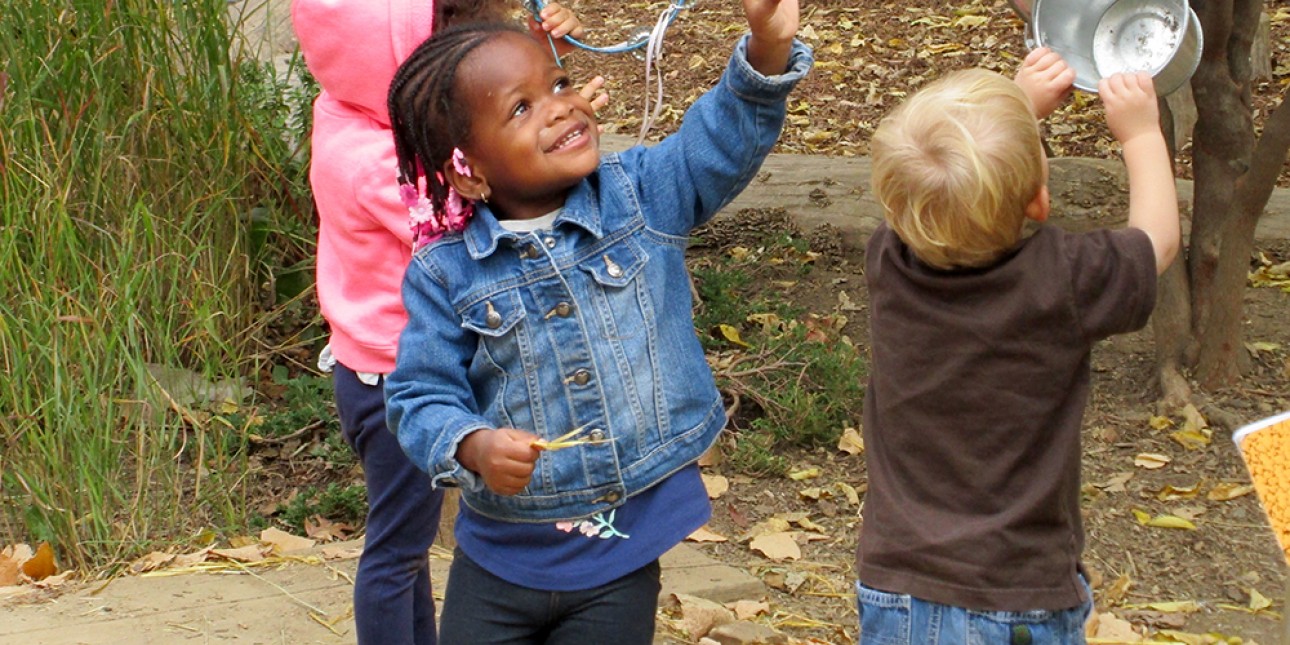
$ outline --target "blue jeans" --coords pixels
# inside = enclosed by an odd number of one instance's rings
[[[918,599],[906,594],[894,594],[873,589],[857,583],[857,601],[860,617],[860,645],[1081,645],[1085,644],[1084,625],[1092,609],[1092,601],[1070,609],[1052,611],[1038,610],[1020,612],[971,610]],[[1091,591],[1085,582],[1085,588],[1091,600]]]
[[[571,592],[549,592],[514,585],[488,572],[457,548],[449,575],[441,634],[443,645],[531,644],[554,645],[649,645],[653,643],[655,614],[660,586],[660,567],[657,560],[601,587]]]
[[[359,562],[354,590],[354,615],[359,645],[436,645],[435,603],[431,591],[428,551],[436,536],[443,495],[430,487],[429,475],[415,467],[403,452],[394,434],[387,429],[383,387],[364,385],[353,371],[339,364],[334,367],[333,387],[344,438],[358,455],[363,467],[369,505],[364,550]]]

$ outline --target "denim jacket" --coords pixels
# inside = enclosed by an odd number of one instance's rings
[[[782,130],[788,93],[813,65],[809,48],[795,41],[787,73],[772,77],[760,76],[746,61],[747,36],[739,43],[720,83],[691,106],[678,132],[656,145],[603,155],[599,167],[571,190],[550,231],[520,233],[504,230],[485,204],[475,203],[476,214],[460,234],[450,234],[418,251],[404,278],[403,297],[410,321],[400,337],[396,367],[386,381],[388,423],[413,462],[427,471],[435,485],[461,486],[465,503],[484,516],[511,521],[540,522],[578,519],[609,510],[695,460],[714,442],[726,422],[723,404],[693,326],[692,303],[684,255],[690,231],[728,204],[753,178]],[[459,443],[468,433],[500,427],[522,428],[547,440],[584,427],[583,437],[601,441],[540,454],[529,487],[514,497],[495,494],[454,458]]]

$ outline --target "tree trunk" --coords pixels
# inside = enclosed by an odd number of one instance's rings
[[[1238,181],[1249,171],[1255,142],[1252,117],[1249,55],[1262,5],[1261,0],[1193,0],[1193,7],[1201,20],[1204,36],[1204,50],[1192,83],[1198,116],[1193,142],[1195,189],[1193,221],[1187,264],[1192,293],[1192,326],[1199,343],[1195,378],[1208,389],[1234,384],[1240,377],[1242,298],[1257,213],[1253,218],[1235,207]]]

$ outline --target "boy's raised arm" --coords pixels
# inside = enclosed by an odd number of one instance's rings
[[[1176,256],[1180,242],[1180,228],[1174,176],[1167,148],[1159,123],[1157,100],[1150,75],[1143,73],[1114,75],[1099,82],[1099,94],[1105,106],[1108,125],[1116,139],[1121,143],[1129,181],[1129,207],[1128,226],[1141,229],[1150,237],[1155,252],[1157,273],[1162,274]]]
[[[800,24],[800,12],[798,0],[743,0],[747,21],[751,32],[751,36],[747,49],[748,62],[756,71],[765,76],[774,76],[784,73],[787,69],[793,39],[797,32]]]

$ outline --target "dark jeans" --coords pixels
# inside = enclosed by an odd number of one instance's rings
[[[435,605],[431,590],[428,551],[436,536],[442,501],[442,492],[432,490],[428,475],[414,466],[401,449],[394,434],[386,427],[385,406],[382,387],[364,385],[353,371],[337,364],[334,370],[334,392],[344,437],[360,458],[366,482],[369,505],[364,550],[359,562],[354,591],[354,610],[357,638],[359,645],[436,645]]]
[[[451,567],[445,601],[441,638],[444,645],[477,645],[496,644],[591,645],[595,644],[646,645],[653,643],[655,614],[660,590],[660,567],[657,560],[636,571],[600,587],[575,592],[548,592],[514,585],[489,573],[457,549]]]

